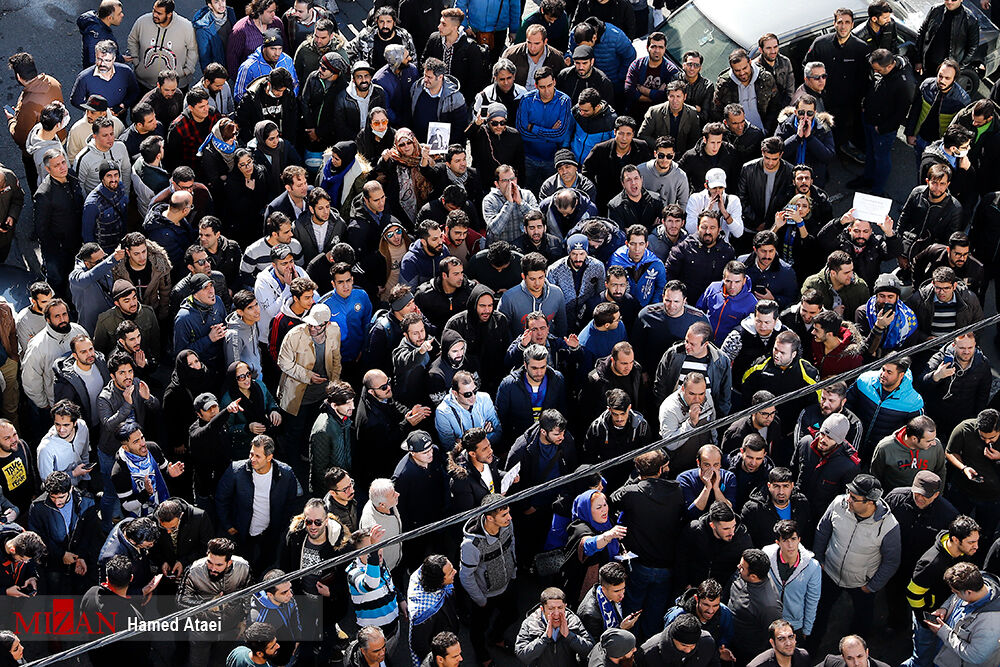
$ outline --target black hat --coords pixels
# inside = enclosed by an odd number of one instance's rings
[[[419,453],[425,451],[433,446],[433,441],[429,433],[423,430],[415,430],[408,435],[405,441],[402,445],[402,449],[414,453]]]
[[[109,107],[107,99],[99,94],[91,94],[81,106],[87,110],[98,112],[106,112]]]
[[[848,492],[862,497],[869,501],[875,502],[879,500],[883,494],[882,486],[879,480],[875,477],[869,474],[859,474],[850,482],[846,486]]]
[[[274,28],[266,30],[263,34],[263,41],[262,48],[265,48],[275,46],[284,46],[280,31]]]

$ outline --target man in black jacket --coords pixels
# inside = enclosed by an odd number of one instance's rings
[[[811,544],[812,539],[811,520],[812,516],[808,499],[801,493],[794,490],[794,480],[792,471],[784,466],[769,470],[765,489],[754,489],[742,510],[741,519],[748,532],[753,545],[758,549],[775,542],[774,526],[781,518],[779,511],[790,512],[790,516],[806,534],[800,536],[806,545]]]
[[[687,176],[692,191],[697,191],[704,186],[708,169],[719,168],[726,172],[727,178],[731,182],[736,182],[742,163],[734,146],[724,140],[727,129],[723,123],[713,122],[704,125],[701,139],[694,146],[682,155],[677,164]]]
[[[71,171],[65,153],[53,147],[44,153],[43,163],[47,173],[33,195],[35,231],[39,239],[45,240],[41,245],[46,268],[46,278],[58,296],[65,298],[69,296],[68,279],[82,240],[81,233],[82,208],[86,196],[75,173]]]
[[[834,11],[834,30],[815,39],[805,55],[803,64],[818,60],[825,65],[828,77],[824,97],[827,110],[835,116],[834,136],[838,149],[855,159],[860,157],[860,151],[851,143],[863,94],[867,83],[867,58],[869,51],[867,44],[852,34],[854,15],[850,9],[840,8]]]
[[[676,561],[676,542],[661,539],[663,535],[676,535],[682,523],[686,508],[678,483],[665,477],[669,474],[669,463],[665,450],[657,449],[640,455],[633,460],[638,478],[612,493],[610,500],[615,512],[620,514],[619,523],[627,528],[626,547],[637,556],[630,563],[631,572],[622,609],[624,614],[642,610],[637,635],[645,637],[650,636],[662,627],[662,619],[668,605],[671,586],[671,573]]]
[[[684,532],[682,542],[685,546],[678,554],[679,581],[675,582],[675,586],[696,586],[707,578],[712,578],[718,581],[728,581],[736,570],[743,551],[753,547],[746,527],[738,522],[737,516],[729,505],[720,501],[714,501],[707,514],[691,522]]]
[[[648,143],[635,137],[638,126],[635,120],[629,116],[619,116],[614,122],[614,137],[596,144],[584,161],[583,167],[585,175],[595,183],[598,192],[596,204],[601,211],[606,210],[609,202],[620,190],[622,168],[628,165],[638,166],[652,158],[652,151]]]
[[[919,29],[913,55],[913,67],[917,74],[936,72],[939,65],[947,58],[953,58],[964,68],[969,67],[979,44],[980,36],[980,29],[978,21],[974,14],[958,0],[948,0],[930,9]],[[946,32],[942,33],[942,27]]]
[[[986,287],[984,263],[971,254],[970,239],[964,232],[955,232],[949,238],[947,244],[933,244],[927,247],[913,259],[913,284],[918,287],[926,283],[936,268],[944,266],[950,267],[959,279],[963,281],[968,288],[978,296],[981,304],[984,302]]]
[[[892,169],[891,152],[899,127],[905,120],[907,108],[903,101],[912,99],[917,82],[908,74],[905,60],[885,48],[878,48],[868,56],[868,61],[875,75],[864,99],[862,123],[865,137],[865,168],[863,174],[847,183],[847,187],[854,189],[869,189],[875,196],[882,196]]]
[[[822,255],[827,256],[835,250],[842,250],[848,253],[853,259],[855,274],[864,279],[867,284],[873,285],[881,272],[881,265],[886,261],[902,254],[903,246],[901,238],[896,234],[893,220],[887,216],[885,220],[877,224],[856,218],[848,211],[839,218],[835,218],[822,227],[815,237]]]
[[[793,195],[792,182],[792,165],[783,159],[784,147],[782,140],[776,137],[769,137],[761,142],[761,157],[744,164],[739,177],[737,192],[743,206],[743,217],[745,228],[752,233],[773,225],[775,213],[786,205]]]
[[[151,557],[153,563],[159,564],[159,569],[167,578],[178,579],[188,566],[206,553],[208,542],[216,535],[210,516],[203,510],[194,506],[180,498],[171,498],[158,505],[155,516],[162,530],[152,550]]]
[[[952,171],[947,165],[935,164],[928,169],[925,184],[915,187],[908,195],[898,219],[897,232],[903,237],[904,255],[899,258],[901,268],[908,269],[912,258],[932,243],[946,243],[952,232],[959,231],[963,217],[962,207],[958,200],[948,192],[952,177]]]
[[[362,392],[354,418],[353,430],[355,442],[371,443],[371,446],[357,448],[354,454],[354,475],[359,479],[372,479],[391,476],[397,443],[402,443],[409,431],[418,426],[434,412],[431,407],[419,405],[409,408],[393,398],[391,382],[385,372],[378,369],[371,369],[364,374]],[[390,451],[393,456],[385,457]]]
[[[676,279],[682,281],[686,287],[686,294],[700,296],[716,276],[720,276],[725,265],[735,257],[735,252],[732,246],[720,238],[720,219],[718,211],[704,211],[698,215],[697,235],[690,235],[672,248],[664,264],[668,282]]]
[[[983,316],[983,310],[976,295],[959,282],[955,272],[949,267],[939,267],[933,271],[931,284],[925,285],[911,295],[906,302],[916,315],[918,328],[910,340],[915,343],[924,341],[933,336],[947,334],[981,320]]]

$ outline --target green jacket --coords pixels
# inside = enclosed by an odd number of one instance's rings
[[[844,305],[843,317],[849,320],[853,318],[857,307],[867,302],[870,296],[869,287],[863,279],[855,275],[851,283],[843,288],[838,293]],[[823,298],[825,308],[829,309],[833,307],[835,293],[829,275],[829,271],[825,267],[818,272],[808,277],[803,284],[802,293],[809,289],[816,289]]]
[[[353,443],[352,418],[341,419],[325,405],[311,428],[309,444],[310,450],[309,458],[310,462],[309,484],[313,493],[321,496],[327,491],[324,481],[326,471],[335,466],[350,470],[352,465],[352,449]]]

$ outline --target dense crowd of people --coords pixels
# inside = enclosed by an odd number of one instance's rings
[[[957,80],[973,63],[980,24],[962,0],[931,7],[912,49],[902,56],[889,2],[872,0],[866,18],[840,8],[800,62],[791,62],[772,33],[761,36],[756,57],[736,48],[724,72],[704,71],[697,50],[668,61],[666,34],[649,30],[650,6],[633,0],[543,0],[532,14],[512,0],[380,0],[353,39],[341,32],[336,1],[210,0],[188,19],[168,0],[154,0],[119,45],[113,29],[126,20],[120,0],[106,0],[79,17],[83,67],[67,92],[29,52],[8,55],[8,67],[24,91],[6,119],[22,158],[20,173],[0,164],[0,252],[43,258],[22,308],[0,301],[0,589],[11,598],[77,594],[81,610],[151,620],[175,605],[186,609],[483,506],[467,523],[412,538],[198,613],[213,629],[192,629],[183,640],[118,642],[88,652],[92,665],[135,660],[201,666],[445,667],[516,659],[526,667],[880,666],[866,642],[885,627],[913,641],[907,667],[1000,665],[1000,399],[991,398],[993,369],[975,333],[952,334],[983,319],[983,300],[1000,264],[999,97],[972,100]],[[834,161],[864,164],[845,188],[884,197],[890,171],[916,175],[897,219],[852,208],[836,217],[826,190]],[[585,467],[662,441],[666,444],[572,485],[546,484]],[[851,376],[857,368],[938,336],[939,344]],[[4,660],[23,662],[23,637],[0,631]],[[892,165],[891,152],[901,127],[916,164]],[[771,401],[831,377],[838,381],[793,400]],[[719,429],[712,422],[749,407],[751,415]],[[536,494],[508,506],[503,496],[540,485]]]

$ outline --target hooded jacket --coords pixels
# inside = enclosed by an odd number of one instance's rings
[[[834,498],[817,526],[815,546],[816,557],[824,567],[824,573],[840,588],[856,589],[866,585],[871,592],[876,592],[885,586],[900,564],[901,552],[900,529],[897,521],[885,501],[880,498],[876,501],[876,511],[871,517],[860,519],[849,508],[849,496],[845,494]]]
[[[174,321],[174,349],[193,349],[204,363],[211,364],[218,360],[221,364],[223,349],[223,340],[212,342],[207,335],[213,324],[224,324],[226,313],[221,298],[217,296],[212,305],[203,304],[192,295],[183,301]]]
[[[460,287],[454,292],[450,294],[445,293],[442,284],[443,280],[439,272],[435,269],[435,277],[431,280],[421,283],[416,290],[414,299],[423,314],[438,330],[442,330],[448,320],[454,315],[465,308],[477,282],[465,277]],[[426,254],[419,248],[416,254],[423,260]],[[419,240],[413,244],[419,246]]]
[[[451,124],[450,142],[464,144],[465,131],[468,120],[468,112],[464,98],[460,90],[461,83],[454,77],[450,75],[445,75],[443,80],[442,87],[437,97],[437,108],[436,121],[441,122],[446,122]],[[409,93],[409,106],[411,114],[416,110],[420,96],[425,91],[423,78],[418,78],[411,86]]]
[[[147,250],[147,261],[151,268],[149,283],[145,289],[140,291],[140,302],[152,307],[160,320],[165,320],[169,313],[170,296],[172,284],[171,277],[172,265],[165,250],[156,242],[147,238],[146,244]],[[112,281],[121,279],[131,282],[126,261],[114,263],[111,273]]]
[[[946,481],[947,467],[944,445],[937,441],[928,449],[910,449],[904,442],[905,426],[886,436],[876,445],[871,462],[871,473],[882,482],[883,488],[891,489],[903,486],[911,486],[917,471],[928,470],[938,475],[942,481],[942,487]]]
[[[682,524],[686,509],[682,494],[676,481],[659,478],[632,479],[611,495],[610,500],[616,512],[620,512],[619,524],[627,526],[629,533],[626,542],[630,550],[637,555],[638,562],[647,567],[656,568],[672,568],[677,554],[677,542],[662,540],[664,534],[676,535]]]
[[[599,143],[614,137],[614,124],[617,114],[608,101],[603,101],[595,112],[591,116],[585,117],[580,114],[579,106],[575,104],[572,108],[573,125],[569,146],[577,160],[581,164],[589,154],[593,147]]]
[[[772,543],[762,547],[764,552],[768,555],[771,565],[769,577],[779,592],[782,608],[782,617],[790,623],[795,631],[800,631],[807,636],[812,635],[821,590],[822,568],[812,552],[800,545],[799,550],[800,560],[793,570],[787,581],[782,582],[778,573],[779,546]]]
[[[932,329],[936,298],[932,284],[926,284],[908,298],[906,304],[917,314],[918,328],[913,337],[912,342],[916,343],[925,341],[933,336]],[[959,329],[979,321],[983,319],[983,311],[978,298],[960,282],[953,293],[958,307],[955,317],[955,329]]]
[[[617,26],[595,17],[587,17],[586,22],[596,27],[596,42],[593,46],[594,54],[594,66],[606,75],[615,85],[616,92],[623,90],[629,67],[636,58],[636,51],[629,38],[624,31],[625,26]],[[569,47],[565,55],[570,58],[577,45],[575,37],[571,32]]]
[[[591,422],[586,432],[580,454],[581,460],[585,463],[597,463],[630,452],[651,442],[653,438],[648,422],[640,413],[633,409],[629,413],[627,423],[621,428],[614,427],[610,412],[606,409]],[[625,465],[603,473],[607,479],[606,488],[618,488],[628,480],[629,471]]]
[[[937,631],[937,636],[944,644],[934,659],[934,664],[943,667],[987,667],[998,663],[1000,658],[1000,585],[993,574],[984,573],[983,578],[989,590],[988,601],[984,601],[977,608],[970,610],[958,621],[953,620],[956,611],[963,605],[963,601],[953,593],[944,604],[945,617],[952,625],[945,624]]]
[[[881,271],[881,264],[887,260],[903,254],[903,246],[900,233],[887,238],[883,233],[871,235],[863,247],[858,247],[854,242],[847,228],[841,223],[840,218],[834,218],[821,227],[816,236],[816,240],[822,249],[822,253],[826,255],[835,250],[842,250],[848,253],[854,261],[855,273],[869,285],[873,284]]]
[[[491,444],[498,445],[502,436],[502,425],[497,415],[497,411],[489,394],[482,391],[477,392],[471,411],[459,405],[451,391],[447,391],[444,397],[435,409],[435,427],[439,437],[439,441],[446,447],[450,447],[459,442],[462,436],[469,428],[482,427],[488,422],[492,425],[492,431],[487,433],[487,437]]]
[[[251,370],[258,374],[262,373],[262,363],[258,344],[259,338],[259,322],[248,326],[238,312],[234,310],[225,318],[226,330],[224,341],[225,362],[227,367],[234,362],[241,361],[247,363]]]
[[[38,173],[38,185],[48,176],[44,166],[44,155],[49,149],[54,149],[66,155],[65,146],[60,137],[63,133],[59,132],[51,139],[42,139],[41,134],[42,128],[41,123],[37,123],[30,129],[26,138],[24,149],[32,158]],[[75,175],[71,172],[68,176],[70,184],[76,180]]]
[[[129,198],[128,190],[121,182],[114,191],[101,183],[88,194],[83,204],[81,233],[83,242],[96,242],[108,255],[113,254],[126,232],[127,214]]]
[[[726,337],[719,349],[730,359],[732,366],[732,376],[736,378],[738,384],[742,384],[742,379],[749,367],[762,357],[770,356],[776,336],[782,331],[786,329],[780,319],[776,320],[772,332],[767,336],[762,338],[756,329],[754,312],[752,310]],[[684,354],[683,343],[677,353]]]
[[[483,608],[489,599],[504,593],[517,576],[515,554],[514,533],[512,525],[500,528],[498,534],[494,536],[487,533],[484,527],[485,515],[470,518],[463,527],[463,537],[460,548],[461,562],[459,577],[462,586],[476,605]]]
[[[835,155],[834,139],[833,135],[834,117],[828,112],[817,112],[812,120],[809,136],[804,139],[798,135],[799,120],[794,107],[790,106],[781,110],[777,117],[778,125],[774,135],[784,141],[784,159],[793,165],[802,163],[807,164],[815,170],[817,183],[825,183],[827,176],[827,166]]]
[[[560,337],[569,334],[565,295],[559,287],[548,281],[544,283],[541,295],[537,298],[529,293],[522,279],[520,283],[504,292],[497,307],[499,311],[505,314],[511,323],[512,328],[523,328],[525,323],[523,318],[532,312],[540,311],[545,314],[551,328],[551,334]]]
[[[240,128],[239,138],[241,142],[249,142],[254,136],[254,131],[258,123],[265,119],[263,108],[264,100],[269,82],[269,78],[265,75],[254,79],[250,79],[240,100],[237,104],[236,119]],[[300,127],[300,111],[298,102],[295,96],[286,91],[280,99],[280,117],[275,121],[278,125],[281,137],[292,139],[297,137]],[[289,62],[288,67],[292,69],[294,79],[294,69]],[[186,108],[184,113],[189,112]]]
[[[496,407],[498,416],[508,434],[508,441],[529,429],[537,426],[533,414],[531,397],[526,386],[525,371],[523,366],[511,372],[501,383],[496,395]],[[563,375],[558,371],[550,367],[546,370],[547,386],[541,409],[555,408],[566,415],[566,389]],[[522,469],[522,480],[526,478]],[[509,459],[508,465],[513,465]]]
[[[218,63],[225,64],[227,60],[226,50],[210,7],[206,5],[198,9],[192,16],[191,20],[195,33],[200,65],[204,68],[208,63]],[[238,20],[232,7],[226,7],[227,21],[231,30]]]
[[[821,380],[823,379],[852,370],[862,365],[863,361],[862,354],[865,340],[853,323],[845,320],[838,333],[839,344],[831,351],[827,353],[823,344],[811,339],[810,343],[812,354],[812,362],[819,372]]]
[[[680,158],[676,160],[676,165],[682,168],[688,178],[690,192],[698,192],[705,188],[707,170],[714,168],[722,168],[727,174],[727,183],[736,184],[743,164],[739,157],[733,144],[723,141],[716,156],[709,156],[706,152],[706,142],[704,136],[696,142],[694,147],[682,154]]]
[[[90,335],[79,324],[70,323],[69,331],[64,334],[57,332],[48,324],[32,338],[25,351],[21,363],[21,381],[25,393],[38,408],[46,408],[54,404],[54,371],[53,362],[70,351],[70,341],[77,335]]]
[[[740,515],[742,523],[746,526],[752,542],[755,547],[767,550],[768,545],[778,547],[774,542],[774,525],[781,519],[766,488],[755,488],[750,493]],[[812,514],[809,501],[804,494],[794,490],[788,503],[792,519],[798,524],[800,536],[804,542],[812,543]]]
[[[642,307],[662,298],[663,289],[667,281],[666,270],[662,261],[647,248],[642,258],[638,261],[633,261],[629,256],[627,247],[622,247],[615,250],[610,259],[609,266],[621,266],[627,271],[630,291]]]
[[[5,122],[15,143],[19,148],[24,148],[30,130],[38,123],[41,111],[45,106],[54,101],[63,101],[61,85],[57,79],[47,74],[39,73],[36,77],[26,82],[19,96],[14,116]]]
[[[85,69],[95,64],[95,47],[100,41],[110,40],[114,42],[117,48],[116,62],[124,64],[124,57],[111,28],[98,17],[96,11],[92,10],[82,13],[75,22],[82,36],[82,68]],[[210,60],[203,60],[203,62],[213,62]]]
[[[341,89],[334,99],[332,112],[333,132],[334,137],[339,140],[353,140],[358,133],[367,126],[367,114],[362,115],[358,94],[355,84],[352,80],[345,88]],[[368,111],[377,107],[387,108],[387,98],[385,90],[378,83],[371,82],[368,90],[367,107]]]
[[[713,578],[720,582],[728,580],[736,570],[743,551],[753,546],[745,526],[738,521],[733,538],[728,542],[718,539],[709,523],[708,513],[690,522],[684,529],[681,543],[686,546],[678,551],[678,565],[681,577],[679,583],[692,585],[696,587],[707,578]]]
[[[815,445],[818,436],[803,436],[798,443],[793,468],[797,471],[796,490],[806,496],[810,504],[812,516],[821,516],[832,501],[861,470],[859,455],[847,444],[838,445],[830,452],[822,455]]]
[[[907,370],[898,387],[885,395],[880,382],[878,369],[862,374],[849,389],[847,406],[857,415],[864,427],[864,437],[862,441],[860,452],[863,461],[869,461],[871,452],[879,441],[905,424],[913,417],[923,414],[924,400],[914,388],[912,370]]]
[[[922,133],[924,123],[930,114],[932,109],[936,107],[938,112],[938,127],[930,128],[928,137],[940,138],[948,127],[954,116],[970,103],[970,96],[961,85],[952,84],[946,93],[941,91],[934,76],[922,80],[913,99],[904,126],[905,133],[909,136],[917,135]]]
[[[758,582],[749,582],[738,575],[731,583],[727,605],[733,613],[734,623],[734,632],[733,641],[737,656],[754,656],[765,650],[768,644],[767,629],[772,621],[782,618],[782,605],[778,586],[768,577]]]
[[[685,653],[678,650],[669,635],[669,629],[665,629],[646,640],[640,647],[645,663],[645,667],[709,667],[718,664],[718,657],[716,641],[707,630],[702,629],[700,637],[694,649],[689,653]]]
[[[442,244],[440,251],[433,255],[428,255],[424,249],[422,240],[418,239],[412,242],[408,250],[400,262],[399,273],[399,282],[409,286],[413,289],[438,275],[438,264],[439,260],[450,254],[446,244]]]
[[[735,295],[729,295],[725,293],[724,282],[720,280],[711,283],[697,301],[696,307],[707,314],[714,333],[714,341],[717,345],[721,345],[730,331],[738,327],[745,317],[753,312],[758,300],[751,290],[752,285],[749,279],[745,279],[741,291]]]
[[[767,134],[774,130],[780,99],[779,91],[773,74],[751,63],[753,74],[750,84],[754,87],[757,110],[758,115],[763,122],[763,129]],[[713,110],[712,119],[721,121],[724,117],[724,107],[731,103],[740,103],[739,83],[733,74],[732,69],[728,68],[720,74],[716,82],[715,91],[712,104]]]
[[[480,300],[487,296],[493,300],[495,307],[497,300],[494,292],[484,284],[479,283],[474,285],[466,302],[466,309],[453,315],[445,325],[444,330],[454,329],[467,343],[466,355],[477,358],[480,363],[480,371],[484,379],[485,386],[492,388],[500,381],[504,366],[503,361],[495,352],[500,349],[504,349],[512,337],[507,316],[495,309],[486,323],[480,321],[476,308]]]

